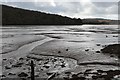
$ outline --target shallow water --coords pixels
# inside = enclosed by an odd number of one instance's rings
[[[0,28],[2,30],[2,34],[0,35],[2,38],[2,43],[1,41],[0,46],[2,46],[10,42],[13,38],[14,40],[15,43],[15,39],[14,38],[25,39],[24,36],[28,35],[28,37],[29,39],[29,36],[36,35],[47,35],[60,37],[64,40],[66,40],[66,41],[80,44],[84,47],[89,48],[91,51],[94,47],[94,50],[99,50],[104,47],[101,47],[106,45],[118,43],[118,32],[119,30],[118,25],[83,25],[81,26],[9,26],[5,27],[5,26]],[[96,46],[96,44],[100,44],[102,46]]]
[[[67,41],[76,42],[85,41],[88,43],[83,43],[83,45],[81,46],[93,47],[97,49],[98,50],[103,47],[96,46],[95,44],[100,44],[104,46],[105,45],[118,43],[118,25],[84,25],[80,26],[18,26],[4,27],[0,28],[2,29],[2,35],[0,35],[2,38],[2,44],[3,46],[4,42],[8,41],[8,43],[10,39],[17,36],[21,36],[22,34],[22,36],[31,35],[42,35],[40,34],[44,35],[44,34],[56,36],[60,36],[64,38],[64,40],[69,40]]]

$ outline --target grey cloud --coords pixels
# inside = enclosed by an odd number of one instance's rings
[[[91,11],[93,11],[91,12],[95,15],[96,13],[97,15],[100,14],[107,15],[114,14],[118,14],[118,6],[116,1],[116,3],[112,2],[94,2],[93,4],[94,6]]]
[[[20,8],[29,9],[35,9],[35,6],[33,2],[5,2],[7,3],[3,3],[5,4],[13,6],[16,6]]]
[[[116,14],[117,16],[117,3],[111,2],[87,2],[89,3],[85,2],[87,3],[79,2],[54,2],[55,5],[54,6],[52,5],[48,2],[36,2],[38,3],[32,2],[8,2],[4,4],[6,4],[12,5],[22,8],[23,8],[35,10],[46,12],[49,13],[47,12],[54,14],[61,14],[66,15],[72,17],[80,17],[84,16],[84,18],[86,14],[86,16],[99,17],[104,17],[108,15]]]
[[[113,5],[117,5],[119,3],[115,2],[92,2],[94,5],[100,8],[104,8],[111,7]]]

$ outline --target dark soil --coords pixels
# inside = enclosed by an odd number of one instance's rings
[[[106,53],[119,55],[118,56],[120,59],[120,44],[112,44],[114,45],[109,45],[102,49],[101,50],[102,53]]]

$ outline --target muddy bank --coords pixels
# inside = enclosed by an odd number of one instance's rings
[[[51,56],[47,56],[32,54],[30,54],[25,57],[22,57],[17,60],[6,59],[3,60],[4,65],[3,70],[6,72],[3,72],[3,74],[1,78],[3,78],[3,80],[12,79],[16,80],[17,79],[24,80],[22,79],[30,80],[30,74],[31,70],[30,69],[30,61],[33,60],[34,60],[35,68],[35,80],[47,80],[51,75],[55,73],[56,75],[51,79],[54,80],[85,80],[89,80],[87,79],[94,80],[106,80],[117,79],[119,80],[120,76],[120,70],[116,67],[115,69],[114,67],[110,69],[110,68],[106,66],[97,65],[96,64],[97,68],[96,67],[92,65],[91,67],[90,65],[84,66],[86,65],[80,66],[76,66],[76,61],[72,60],[73,59],[59,57]],[[7,61],[12,61],[9,63],[7,63]]]
[[[74,68],[77,64],[78,63],[74,60],[67,58],[58,57],[50,56],[37,55],[33,54],[30,54],[25,57],[21,57],[18,59],[17,60],[15,59],[9,58],[11,59],[3,59],[3,63],[2,67],[3,65],[2,69],[3,71],[1,77],[5,76],[3,77],[7,78],[5,77],[12,78],[20,78],[21,76],[19,75],[23,75],[22,76],[23,77],[30,77],[31,68],[30,67],[30,61],[33,60],[35,65],[34,64],[35,75],[36,79],[37,77],[42,78],[46,78],[50,76],[51,74],[55,73],[59,73],[59,74],[66,70]]]
[[[103,70],[99,70],[101,69],[95,71],[91,69],[88,69],[83,72],[80,72],[76,74],[75,73],[67,72],[63,73],[62,76],[64,77],[60,78],[60,74],[57,74],[52,78],[50,80],[119,80],[120,78],[120,70],[105,70],[107,71]],[[21,77],[23,78],[4,78],[1,80],[17,80],[15,79],[20,80],[30,80],[32,79],[25,77]],[[35,80],[49,80],[48,78],[37,78],[36,76]],[[25,76],[25,73],[24,74]]]
[[[109,45],[102,49],[101,48],[102,53],[114,54],[118,55],[119,59],[120,57],[120,44],[111,44],[113,45]]]

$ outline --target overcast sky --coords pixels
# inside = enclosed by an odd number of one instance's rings
[[[49,13],[62,15],[64,16],[79,18],[99,18],[114,19],[118,19],[118,1],[120,0],[4,0],[4,3],[3,0],[0,0],[0,3],[1,1],[3,5],[4,4],[11,5],[11,6],[23,8],[28,9],[40,11]]]

